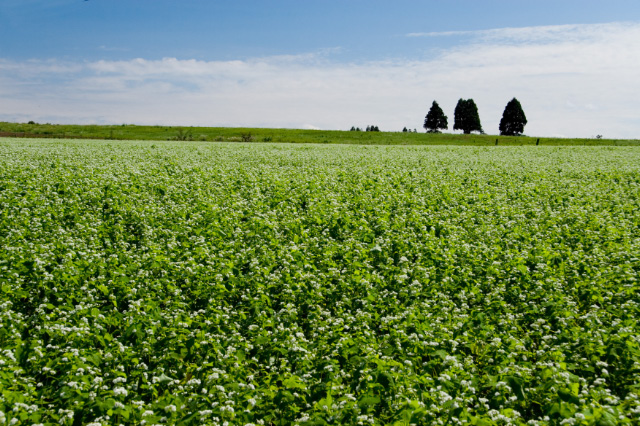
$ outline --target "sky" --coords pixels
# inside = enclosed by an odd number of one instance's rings
[[[400,131],[404,127],[420,130],[432,102],[436,99],[448,117],[451,133],[457,99],[475,99],[485,133],[496,134],[505,105],[516,96],[528,117],[525,134],[543,137],[577,137],[640,138],[640,109],[636,100],[640,91],[640,2],[636,0],[391,0],[0,0],[0,121],[65,123],[338,129],[376,125],[383,131]]]

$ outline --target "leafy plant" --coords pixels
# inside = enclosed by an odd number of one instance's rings
[[[323,145],[204,143],[39,140],[21,139],[0,142],[0,424],[256,424],[576,424],[635,424],[640,410],[638,367],[640,240],[640,153],[634,147],[408,147]]]

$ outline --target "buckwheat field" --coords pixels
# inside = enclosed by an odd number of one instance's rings
[[[0,425],[461,425],[626,425],[640,422],[640,149],[632,147],[435,147],[24,140],[0,140]]]

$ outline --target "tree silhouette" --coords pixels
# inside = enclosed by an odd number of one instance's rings
[[[454,130],[463,130],[464,134],[469,134],[473,131],[483,132],[479,116],[477,107],[473,99],[463,100],[465,99],[459,99],[454,112]]]
[[[524,128],[527,123],[526,117],[519,101],[514,97],[506,106],[501,120],[499,126],[499,130],[501,135],[513,136],[522,134],[524,132]]]
[[[423,127],[427,130],[428,133],[439,133],[439,129],[448,129],[448,119],[436,101],[433,101],[432,105],[427,115],[426,115]]]

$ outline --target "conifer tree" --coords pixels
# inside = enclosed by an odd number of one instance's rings
[[[524,128],[527,123],[527,120],[521,105],[518,100],[514,97],[506,106],[501,120],[499,126],[500,135],[506,135],[511,136],[520,135],[524,132]]]
[[[448,129],[448,119],[436,101],[433,101],[432,105],[427,115],[426,115],[423,127],[427,130],[428,133],[439,133],[440,129]]]
[[[465,99],[459,99],[454,112],[454,130],[463,130],[464,134],[469,134],[473,131],[483,132],[479,116],[477,107],[473,99],[463,100]]]

